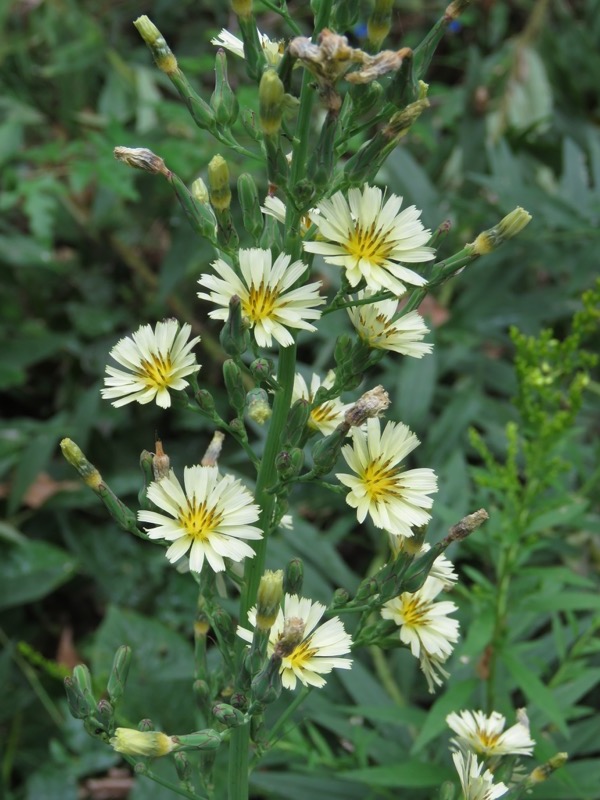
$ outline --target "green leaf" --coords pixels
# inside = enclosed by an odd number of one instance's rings
[[[471,698],[479,683],[475,678],[455,683],[451,683],[444,694],[437,699],[429,711],[427,719],[420,732],[412,748],[412,754],[419,753],[425,745],[447,728],[445,720],[448,714],[469,706],[471,702]]]
[[[504,650],[500,655],[502,660],[515,682],[524,693],[530,702],[535,705],[537,709],[555,724],[564,735],[568,736],[568,727],[552,691],[543,684],[534,672],[530,670],[515,656],[514,651]]]
[[[443,781],[452,779],[454,773],[450,769],[435,764],[412,761],[411,762],[396,764],[392,766],[378,766],[365,769],[353,770],[339,774],[342,778],[353,781],[359,781],[371,786],[376,786],[394,788],[417,788],[438,787]]]
[[[0,561],[0,609],[17,606],[42,598],[67,581],[75,572],[76,562],[68,553],[43,541],[25,540],[21,543],[5,548],[3,557]]]

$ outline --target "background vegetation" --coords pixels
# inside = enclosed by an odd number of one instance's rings
[[[512,717],[512,709],[527,704],[540,763],[561,749],[571,755],[570,765],[536,790],[535,798],[600,799],[597,723],[600,669],[596,632],[600,623],[597,384],[582,377],[592,365],[580,348],[598,349],[592,309],[570,339],[571,320],[597,276],[600,168],[598,2],[485,2],[467,11],[443,41],[430,73],[432,104],[380,174],[381,181],[421,209],[426,226],[452,221],[441,251],[451,253],[519,204],[534,215],[525,233],[460,276],[422,309],[433,328],[434,355],[391,363],[378,376],[394,400],[392,417],[408,424],[422,440],[417,463],[434,468],[441,478],[428,540],[438,541],[454,521],[483,504],[492,522],[454,553],[462,579],[453,597],[460,606],[462,638],[451,666],[452,678],[434,699],[426,694],[414,660],[403,650],[384,660],[378,652],[335,681],[326,697],[314,692],[285,746],[274,749],[253,782],[258,798],[430,798],[451,774],[444,717],[449,710],[491,706]],[[58,455],[57,442],[66,435],[77,441],[120,497],[133,503],[142,483],[136,462],[158,431],[175,465],[197,463],[211,435],[204,422],[146,406],[115,410],[98,394],[108,351],[120,336],[170,314],[190,322],[203,337],[201,380],[219,396],[220,367],[212,355],[216,331],[195,295],[195,281],[211,257],[189,229],[167,185],[113,161],[114,145],[150,147],[188,183],[202,174],[219,147],[196,129],[130,23],[148,12],[170,43],[187,75],[209,96],[213,88],[214,49],[208,38],[230,24],[226,3],[156,0],[150,7],[127,1],[15,0],[0,6],[0,21],[7,34],[0,45],[0,338],[4,420],[0,434],[0,479],[5,514],[0,565],[0,690],[1,784],[4,797],[40,800],[113,797],[164,798],[165,791],[116,771],[118,755],[88,737],[66,711],[61,680],[79,659],[88,662],[101,689],[117,646],[126,642],[136,651],[123,723],[134,726],[144,716],[171,733],[193,727],[189,681],[194,585],[165,564],[163,553],[119,531]],[[273,543],[273,568],[298,554],[306,561],[306,594],[324,601],[338,585],[351,588],[381,554],[378,536],[342,512],[338,498],[309,490],[295,494],[294,529]],[[416,45],[443,9],[439,5],[397,1],[389,47]],[[304,352],[306,364],[325,371],[343,321],[333,314]],[[242,104],[253,106],[254,96],[232,56],[229,70]],[[557,337],[519,343],[516,370],[513,325],[529,337],[550,326]],[[244,460],[230,442],[223,457],[229,469],[245,472]],[[265,9],[262,30],[286,36],[277,16]],[[290,3],[299,24],[309,13],[307,2]],[[233,177],[254,166],[231,160]]]

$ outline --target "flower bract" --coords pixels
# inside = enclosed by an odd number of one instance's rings
[[[276,649],[284,646],[287,654],[283,656],[280,671],[283,688],[294,690],[299,680],[304,686],[323,687],[326,682],[322,675],[330,673],[334,668],[351,669],[352,659],[340,657],[350,652],[352,641],[351,636],[347,634],[339,617],[333,617],[321,625],[318,624],[327,608],[320,603],[295,595],[285,594],[284,603],[270,632],[267,652],[270,658]],[[238,633],[244,640],[251,642],[254,634],[249,630],[238,626]],[[247,615],[253,627],[256,623],[256,608],[252,608]],[[296,632],[294,641],[285,647],[290,627]]]
[[[327,262],[345,268],[347,279],[352,287],[356,286],[364,279],[368,289],[375,290],[387,289],[398,297],[406,291],[405,283],[418,286],[426,284],[425,278],[402,264],[431,261],[435,256],[434,250],[426,245],[432,233],[425,229],[420,220],[420,212],[413,205],[400,212],[403,198],[392,194],[385,200],[381,189],[365,185],[362,190],[357,188],[349,188],[347,200],[341,190],[318,204],[317,213],[310,212],[311,221],[317,226],[320,235],[317,240],[303,243],[306,251],[322,255]]]
[[[153,504],[166,513],[144,510],[138,512],[138,520],[157,526],[146,530],[150,539],[163,539],[172,543],[165,553],[172,564],[189,552],[189,563],[191,571],[200,573],[205,559],[214,571],[223,571],[225,567],[224,558],[239,561],[246,557],[254,557],[254,551],[244,540],[256,540],[262,538],[261,530],[251,524],[259,519],[259,507],[253,503],[253,496],[232,475],[220,476],[217,467],[193,466],[184,469],[184,486],[182,487],[173,471],[159,481],[151,483],[147,491],[147,497]]]
[[[302,261],[291,262],[291,256],[281,253],[273,264],[270,250],[252,248],[239,250],[240,276],[227,263],[219,258],[213,265],[218,275],[203,275],[198,283],[211,291],[197,293],[199,297],[222,307],[208,314],[215,319],[227,320],[229,312],[229,302],[234,295],[238,296],[242,305],[242,314],[252,328],[257,344],[262,347],[270,347],[274,338],[283,347],[292,346],[294,339],[287,328],[315,331],[315,327],[306,320],[317,320],[322,314],[316,307],[327,301],[319,295],[320,283],[309,283],[294,289],[293,286],[308,269]]]
[[[181,391],[189,385],[184,378],[200,369],[192,350],[195,344],[200,341],[200,337],[190,338],[191,326],[185,323],[179,330],[179,323],[173,319],[158,322],[154,330],[150,324],[142,325],[132,336],[121,339],[111,350],[110,356],[126,370],[106,366],[105,388],[101,390],[102,397],[112,401],[112,405],[119,407],[134,401],[145,404],[155,400],[159,407],[168,408],[171,404],[170,391]]]
[[[387,422],[382,434],[379,418],[367,419],[366,428],[352,429],[352,444],[343,446],[342,453],[348,465],[355,474],[337,474],[337,479],[351,490],[346,496],[346,502],[357,511],[358,522],[363,522],[368,514],[376,527],[385,529],[392,535],[412,536],[412,528],[422,526],[429,521],[430,515],[426,509],[432,508],[433,500],[428,496],[437,491],[437,479],[433,470],[426,468],[404,470],[400,463],[419,443],[417,437],[402,423]]]

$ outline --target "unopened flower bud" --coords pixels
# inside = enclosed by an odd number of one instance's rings
[[[95,715],[97,706],[92,687],[91,675],[87,666],[83,664],[78,664],[73,671],[73,681],[78,691],[87,705],[89,715]]]
[[[304,398],[300,398],[294,402],[289,412],[287,420],[282,435],[281,440],[285,445],[289,447],[297,445],[300,441],[310,417],[310,403]]]
[[[151,52],[159,69],[169,76],[178,71],[178,66],[176,58],[170,49],[160,31],[146,15],[142,15],[134,21],[134,25]]]
[[[226,126],[230,126],[234,124],[239,112],[239,104],[236,96],[228,82],[227,69],[227,61],[224,49],[219,49],[217,53],[215,65],[215,89],[211,98],[210,104],[215,114],[216,121],[221,125]]]
[[[208,167],[208,180],[210,195],[210,202],[214,209],[218,211],[225,211],[229,209],[231,204],[231,192],[229,184],[229,170],[225,160],[221,155],[216,155],[210,161]]]
[[[104,729],[109,729],[114,719],[114,709],[111,703],[107,699],[102,699],[97,703],[96,718],[101,724]]]
[[[84,719],[90,715],[90,709],[86,698],[75,681],[70,677],[65,677],[64,683],[70,714],[76,719]]]
[[[267,135],[272,136],[277,134],[281,126],[281,122],[283,113],[285,90],[283,84],[274,68],[268,68],[263,73],[259,87],[259,117],[262,130]]]
[[[183,782],[189,782],[192,776],[192,765],[184,752],[175,752],[173,758],[173,759],[179,780]]]
[[[268,380],[273,374],[274,365],[271,359],[259,358],[253,361],[250,365],[250,371],[255,380],[262,382]]]
[[[220,333],[220,343],[227,354],[231,356],[239,356],[246,352],[249,342],[249,336],[247,328],[242,315],[242,304],[239,296],[234,294],[230,299],[228,316]]]
[[[242,210],[242,216],[245,229],[256,239],[261,235],[264,225],[264,221],[257,189],[256,184],[252,176],[246,172],[239,176],[237,185],[239,202]]]
[[[223,365],[223,374],[229,402],[232,407],[236,412],[238,417],[242,415],[245,405],[246,394],[240,368],[232,359],[227,359]]]
[[[137,730],[141,732],[145,732],[154,731],[155,727],[153,721],[148,718],[143,718],[138,724]]]
[[[170,172],[166,167],[164,160],[148,149],[144,148],[131,148],[119,146],[113,149],[115,158],[130,167],[140,169],[151,174],[161,174],[165,176]]]
[[[191,188],[191,192],[195,200],[200,204],[205,205],[209,203],[209,192],[207,187],[203,179],[199,177],[192,183]]]
[[[299,595],[302,589],[304,571],[302,559],[294,558],[289,561],[286,567],[284,579],[284,591],[286,594]]]
[[[222,740],[220,735],[215,729],[207,729],[184,735],[178,735],[171,737],[178,751],[185,750],[210,750],[217,749],[220,745]]]
[[[231,6],[233,11],[238,17],[247,18],[251,16],[252,12],[252,0],[231,0]]]
[[[150,731],[144,732],[133,729],[125,728],[117,728],[114,736],[110,738],[110,743],[115,750],[126,755],[154,758],[162,757],[173,751],[175,747],[175,743],[172,738],[161,732]]]
[[[343,422],[336,428],[334,432],[316,442],[312,449],[313,465],[313,473],[317,476],[323,476],[330,472],[334,467],[337,461],[342,447],[345,441],[349,428],[348,423]]]
[[[225,703],[219,703],[213,706],[212,713],[217,720],[228,728],[238,727],[246,723],[246,716],[238,709]]]
[[[132,652],[130,646],[122,645],[117,650],[115,654],[111,671],[108,682],[107,689],[108,695],[110,700],[113,705],[117,704],[123,696],[131,662]]]
[[[389,33],[391,24],[391,16],[393,4],[393,0],[375,0],[372,11],[367,23],[368,38],[370,43],[374,49],[378,48]]]
[[[208,683],[204,680],[199,679],[194,682],[192,687],[198,707],[202,710],[206,707],[206,703],[211,699],[211,691]]]
[[[282,658],[278,653],[274,653],[269,660],[263,669],[253,680],[251,685],[252,697],[253,701],[262,704],[267,704],[276,701],[282,692],[282,682],[280,672]]]
[[[348,602],[350,598],[348,591],[342,588],[339,588],[335,590],[333,597],[332,604],[334,608],[339,608],[345,606]]]
[[[526,786],[531,787],[545,781],[555,771],[563,766],[568,761],[568,753],[562,752],[558,753],[543,764],[535,768],[525,780]]]
[[[202,389],[195,394],[195,398],[198,405],[203,412],[209,416],[213,415],[216,407],[214,399],[211,393],[207,389]]]
[[[214,612],[212,616],[213,627],[217,630],[220,636],[227,646],[230,646],[234,644],[236,640],[236,628],[230,614],[219,606]]]
[[[97,489],[102,482],[102,477],[98,471],[86,458],[82,451],[72,440],[65,438],[60,443],[61,450],[65,458],[77,471],[85,483],[92,489]]]
[[[473,243],[467,246],[471,251],[472,255],[483,255],[488,254],[498,247],[505,241],[515,236],[527,226],[531,220],[531,215],[521,207],[517,207],[500,221],[497,225],[490,229],[479,234]]]
[[[380,416],[390,405],[390,399],[388,394],[383,387],[380,385],[363,394],[356,403],[355,402],[346,413],[344,418],[347,425],[351,427],[360,427],[367,419]]]
[[[285,450],[280,452],[276,458],[275,465],[280,478],[285,481],[290,480],[298,475],[303,465],[304,459],[304,454],[302,448],[291,448],[289,451]]]
[[[267,392],[264,389],[256,388],[247,393],[246,400],[246,413],[249,418],[260,425],[264,425],[272,415],[272,410],[269,403]]]
[[[283,595],[283,582],[284,574],[282,570],[272,571],[267,569],[261,578],[257,594],[256,615],[256,627],[262,631],[269,631],[275,622],[280,608]]]

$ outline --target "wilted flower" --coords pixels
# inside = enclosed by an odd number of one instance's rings
[[[278,66],[282,58],[284,49],[284,45],[283,41],[271,40],[267,35],[257,31],[259,40],[265,57],[268,64],[274,67]],[[239,57],[245,58],[243,41],[231,33],[226,29],[222,29],[218,36],[211,39],[211,43],[216,46],[224,48]]]

